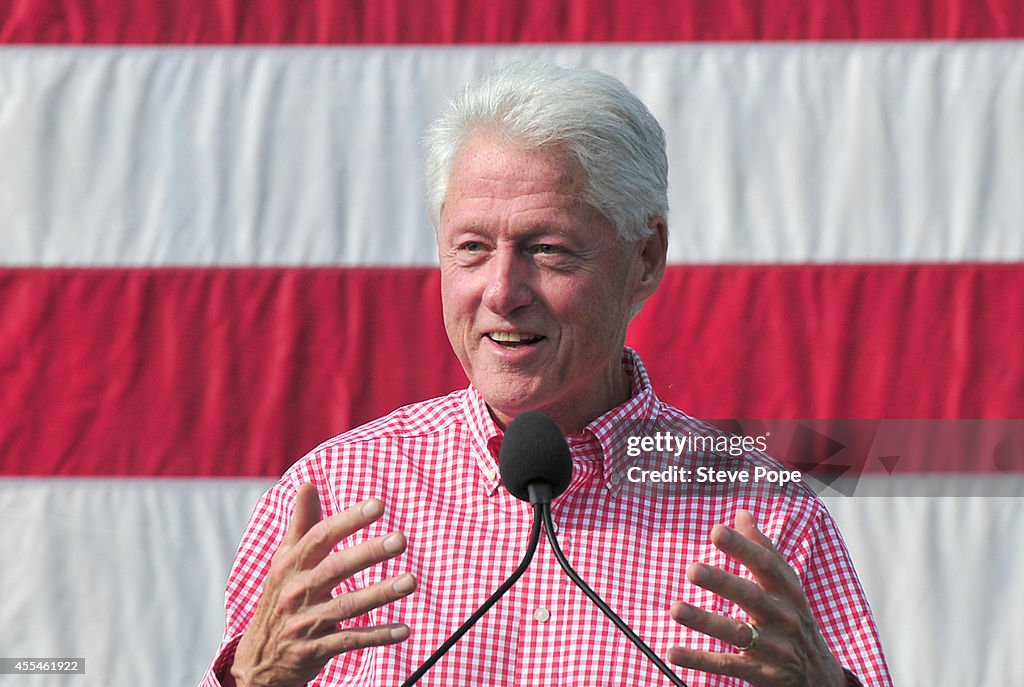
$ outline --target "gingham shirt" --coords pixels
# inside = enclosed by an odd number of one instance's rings
[[[471,388],[407,407],[327,441],[293,466],[260,501],[244,534],[226,589],[226,629],[223,643],[202,684],[212,686],[230,663],[238,640],[254,613],[271,559],[288,526],[297,487],[305,481],[317,485],[325,517],[371,496],[385,502],[384,517],[340,546],[398,529],[406,535],[409,547],[403,555],[359,574],[336,590],[362,587],[405,571],[415,573],[419,588],[410,596],[355,620],[353,624],[407,623],[413,632],[405,643],[351,652],[333,658],[311,684],[337,686],[400,685],[512,572],[525,552],[532,521],[531,506],[512,497],[501,485],[496,461],[502,436],[477,389]],[[624,488],[626,427],[638,417],[697,430],[704,426],[656,398],[639,357],[627,349],[622,360],[634,386],[631,400],[590,423],[582,433],[568,438],[574,465],[572,484],[552,505],[559,543],[576,570],[662,658],[673,645],[727,652],[730,646],[677,624],[669,617],[669,606],[677,598],[715,612],[744,617],[740,608],[684,580],[688,563],[700,561],[749,577],[748,573],[709,543],[709,532],[716,523],[732,524],[738,507],[748,509],[800,576],[827,642],[842,664],[869,686],[891,684],[869,607],[838,529],[818,498],[756,498],[738,492],[724,497],[683,499]],[[443,687],[493,685],[513,687],[662,685],[669,683],[563,573],[544,539],[527,573],[418,684]],[[690,687],[741,685],[740,680],[676,668]],[[747,454],[741,459],[751,464],[770,460],[760,454]]]

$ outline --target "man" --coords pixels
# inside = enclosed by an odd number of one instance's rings
[[[496,466],[504,426],[523,411],[538,409],[550,414],[568,438],[575,466],[572,484],[553,506],[559,539],[580,573],[692,687],[703,685],[815,685],[890,684],[870,611],[833,521],[816,498],[747,498],[739,493],[696,500],[627,493],[618,482],[625,460],[623,428],[639,419],[705,433],[707,427],[657,400],[638,355],[623,347],[628,322],[663,279],[667,242],[667,167],[662,129],[643,105],[616,80],[597,72],[523,63],[501,70],[461,93],[428,135],[428,193],[438,239],[445,327],[471,388],[414,405],[328,441],[294,466],[261,500],[245,534],[228,584],[226,638],[203,684],[276,685],[399,685],[511,572],[522,554],[531,523],[530,508],[501,489]],[[424,683],[438,685],[647,685],[668,683],[564,577],[550,552],[543,546],[524,577],[427,675]],[[768,464],[768,458],[750,453],[745,465]]]

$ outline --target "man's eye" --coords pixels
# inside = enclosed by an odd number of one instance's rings
[[[549,244],[538,244],[532,248],[532,252],[536,254],[549,255],[561,253],[561,249],[556,246]]]
[[[484,250],[484,245],[480,242],[473,241],[464,243],[460,248],[464,251],[471,252],[478,252]]]

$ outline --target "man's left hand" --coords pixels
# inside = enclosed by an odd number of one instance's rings
[[[738,619],[711,613],[681,601],[673,603],[670,613],[674,621],[742,649],[739,653],[724,653],[695,650],[677,646],[668,651],[668,660],[677,665],[701,671],[738,677],[758,687],[777,686],[841,686],[846,684],[842,668],[829,649],[820,631],[798,577],[768,537],[761,533],[752,514],[742,510],[737,513],[734,529],[719,524],[711,531],[711,540],[718,549],[745,567],[753,574],[754,581],[742,578],[715,567],[695,562],[688,567],[687,580],[733,602],[745,611],[753,628]]]

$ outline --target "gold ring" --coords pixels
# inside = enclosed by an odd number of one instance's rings
[[[751,638],[746,644],[741,646],[737,645],[736,647],[739,651],[744,652],[751,650],[759,640],[760,634],[757,628],[749,621],[740,621],[744,625],[750,629],[751,634]]]

